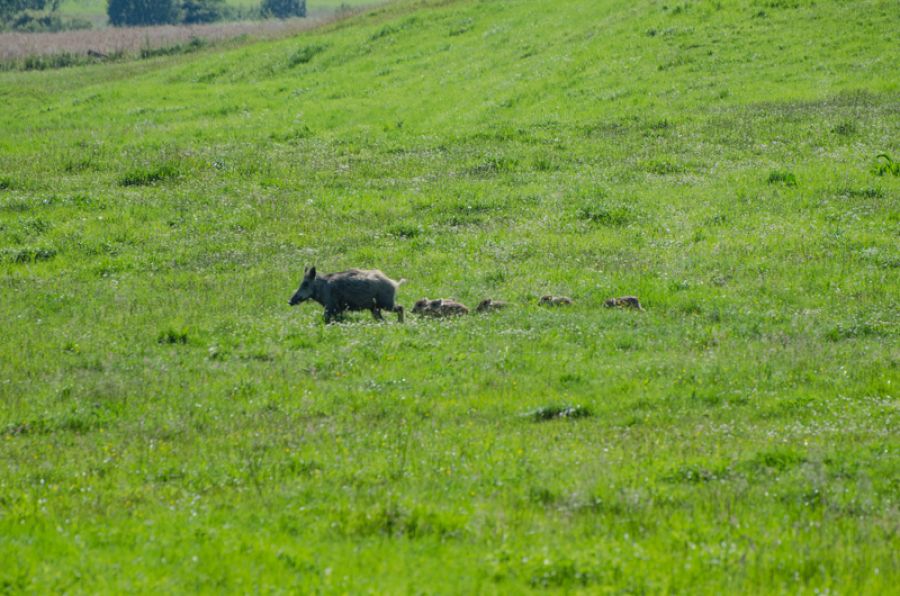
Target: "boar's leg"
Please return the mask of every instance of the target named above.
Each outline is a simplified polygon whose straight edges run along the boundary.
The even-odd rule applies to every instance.
[[[398,322],[402,323],[403,321],[404,323],[404,310],[402,306],[400,305],[395,305],[391,310],[396,313],[397,313],[398,318]]]
[[[381,313],[380,309],[376,306],[373,305],[371,309],[374,318],[379,321],[384,321],[384,318]]]

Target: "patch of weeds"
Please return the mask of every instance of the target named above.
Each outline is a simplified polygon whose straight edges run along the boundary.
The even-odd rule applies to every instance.
[[[20,225],[23,232],[27,235],[39,235],[49,230],[51,226],[47,221],[41,218],[32,218],[23,220]]]
[[[558,499],[557,495],[551,490],[544,487],[530,487],[528,494],[528,500],[533,503],[544,506],[550,505],[556,502]]]
[[[642,166],[644,170],[652,174],[663,176],[664,175],[668,175],[685,173],[687,168],[668,159],[659,159],[657,160],[651,160],[643,163]]]
[[[313,136],[313,131],[308,126],[305,125],[285,132],[274,132],[270,135],[270,139],[277,142],[293,143],[302,140],[307,139]]]
[[[294,52],[289,59],[288,63],[289,67],[294,67],[311,62],[313,58],[327,49],[327,45],[317,44],[302,47]]]
[[[857,128],[855,122],[851,121],[843,121],[835,126],[832,130],[833,133],[843,136],[851,136],[857,132]]]
[[[826,332],[825,338],[832,342],[837,342],[845,339],[871,337],[875,337],[884,335],[884,331],[876,325],[866,322],[861,322],[855,321],[848,324],[840,324]]]
[[[62,52],[60,53],[45,55],[34,55],[28,56],[17,65],[20,69],[26,71],[38,71],[50,69],[62,68],[79,65],[93,63],[94,59],[83,54],[70,52]]]
[[[788,449],[776,449],[761,452],[751,459],[744,462],[743,466],[752,470],[757,471],[770,470],[783,471],[807,461],[804,455]]]
[[[545,156],[541,156],[533,160],[532,164],[532,168],[534,171],[543,172],[559,171],[561,169],[559,164],[553,159]]]
[[[470,18],[466,18],[457,22],[450,28],[449,35],[452,37],[461,35],[468,32],[473,29],[474,25],[474,21]]]
[[[195,37],[185,44],[178,44],[166,47],[154,48],[146,47],[141,49],[139,55],[141,59],[151,58],[161,56],[168,56],[189,53],[199,50],[206,46],[208,42],[201,38]]]
[[[116,415],[113,410],[99,403],[74,406],[67,412],[35,419],[27,422],[19,422],[8,425],[0,434],[8,436],[47,435],[61,432],[69,432],[75,434],[84,434],[106,426]]]
[[[583,384],[585,379],[580,375],[576,373],[568,372],[563,374],[559,378],[559,383],[566,387],[571,387]]]
[[[159,333],[157,339],[157,343],[162,344],[188,344],[188,329],[184,328],[180,329],[169,328]]]
[[[98,164],[94,161],[93,156],[84,156],[70,159],[64,162],[62,166],[63,171],[67,173],[76,173],[89,170],[96,171],[99,169]]]
[[[416,25],[420,20],[416,17],[411,17],[398,24],[390,24],[384,26],[370,36],[369,40],[374,41],[400,32],[412,26]]]
[[[679,483],[698,484],[728,478],[728,468],[711,469],[707,467],[695,464],[686,464],[675,469],[664,475],[662,479],[667,482],[674,483]]]
[[[797,180],[794,174],[785,170],[772,170],[767,179],[767,184],[782,184],[793,187],[797,185]]]
[[[808,396],[804,396],[795,398],[783,400],[773,405],[763,412],[761,417],[767,419],[789,417],[794,418],[802,416],[807,412],[811,411],[815,404],[815,400]]]
[[[319,462],[312,460],[306,460],[299,458],[293,457],[278,466],[278,471],[280,475],[286,477],[307,476],[311,476],[318,472],[323,470],[324,466]]]
[[[872,173],[878,176],[884,176],[885,174],[889,174],[893,176],[900,176],[900,162],[894,162],[890,156],[884,153],[876,156],[875,163],[872,168]]]
[[[468,169],[469,174],[475,176],[491,176],[515,171],[518,165],[518,160],[506,157],[495,157],[491,156],[486,160]]]
[[[239,354],[238,357],[241,360],[246,361],[269,362],[275,361],[276,357],[270,353],[262,350],[253,350],[248,352]],[[186,336],[185,341],[181,343],[186,343]]]
[[[400,31],[402,29],[398,26],[394,25],[386,25],[378,30],[370,36],[369,41],[375,41],[380,39],[391,35]]]
[[[660,71],[664,71],[690,64],[694,62],[694,58],[688,55],[682,54],[664,63],[658,65],[657,70]]]
[[[598,581],[598,579],[594,573],[580,569],[574,562],[570,561],[549,562],[545,561],[541,567],[532,573],[529,579],[530,585],[535,588],[563,588],[569,586],[576,586],[585,587]]]
[[[229,353],[229,351],[217,345],[212,345],[208,347],[207,353],[210,360],[225,360]]]
[[[33,424],[26,422],[15,422],[7,425],[0,433],[0,435],[11,437],[16,436],[22,436],[30,434],[35,434],[35,429]]]
[[[572,419],[590,417],[592,413],[589,408],[579,405],[569,406],[571,405],[551,405],[549,406],[543,406],[524,414],[523,417],[530,418],[535,422],[540,422],[558,419]]]
[[[883,198],[884,194],[882,190],[874,188],[855,189],[847,188],[840,191],[838,193],[849,198],[869,198],[867,199]]]
[[[124,174],[118,181],[119,186],[145,186],[170,179],[176,178],[179,174],[178,168],[173,163],[166,163],[148,167],[136,167]]]
[[[56,256],[57,252],[55,249],[47,247],[22,247],[20,248],[7,248],[0,251],[0,261],[4,261],[16,264],[24,264],[33,263],[50,260]]]
[[[779,499],[782,503],[795,504],[808,508],[817,509],[822,507],[828,504],[825,495],[817,488],[813,488],[803,491],[789,491],[779,497]]]
[[[345,534],[353,536],[385,536],[415,538],[427,536],[436,536],[442,538],[450,538],[458,536],[463,532],[464,525],[463,521],[448,513],[432,511],[421,506],[408,508],[395,503],[378,505],[366,511],[351,510],[346,512],[344,521],[338,525]]]
[[[14,212],[23,213],[31,210],[32,207],[26,202],[21,200],[11,200],[0,203],[0,211]]]
[[[672,123],[668,119],[662,118],[664,119],[655,120],[647,124],[647,128],[652,131],[664,131],[669,129],[673,127]]]
[[[400,238],[414,238],[420,235],[423,231],[420,226],[409,224],[401,223],[394,226],[389,230],[389,235]]]
[[[576,210],[575,217],[580,220],[596,225],[611,226],[623,226],[630,222],[632,215],[631,209],[621,204],[612,204],[605,202],[597,202],[585,201]]]

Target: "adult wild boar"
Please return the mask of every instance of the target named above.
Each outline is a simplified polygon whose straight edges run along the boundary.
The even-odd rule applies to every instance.
[[[314,266],[305,271],[300,287],[290,299],[290,306],[312,299],[324,306],[324,315],[326,322],[331,322],[345,311],[370,310],[376,320],[384,320],[381,311],[383,309],[397,313],[399,322],[404,321],[404,311],[402,306],[395,304],[396,288],[406,280],[394,281],[378,270],[366,270],[354,269],[318,276]]]

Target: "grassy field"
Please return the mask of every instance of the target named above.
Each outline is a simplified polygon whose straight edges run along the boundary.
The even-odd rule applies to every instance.
[[[507,593],[537,590],[633,593],[890,593],[900,581],[900,430],[897,401],[900,178],[877,166],[882,152],[900,160],[900,94],[896,51],[900,21],[893,0],[691,3],[575,0],[554,4],[523,1],[405,1],[290,39],[127,63],[0,75],[0,497],[0,588],[10,592],[234,591]],[[407,309],[420,297],[455,297],[471,306],[487,296],[514,303],[506,312],[447,321],[374,322],[366,312],[326,327],[318,305],[287,306],[306,264],[324,271],[370,266],[407,281],[397,294]],[[646,312],[604,309],[606,297],[638,294]],[[536,300],[547,292],[574,297],[572,308],[541,309]],[[576,405],[585,416],[547,419],[543,411]]]

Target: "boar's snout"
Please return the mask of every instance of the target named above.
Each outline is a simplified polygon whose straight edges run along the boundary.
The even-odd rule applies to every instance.
[[[307,300],[311,297],[312,293],[310,288],[306,288],[302,287],[296,291],[291,298],[288,305],[293,306],[299,304]]]

